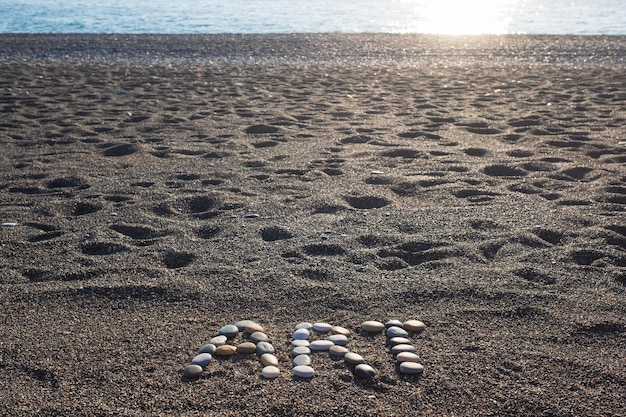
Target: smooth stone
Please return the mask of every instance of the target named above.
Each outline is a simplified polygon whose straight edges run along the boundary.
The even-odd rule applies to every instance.
[[[306,355],[306,354],[295,356],[292,361],[294,367],[295,366],[310,366],[312,362],[310,356]]]
[[[214,354],[217,347],[217,346],[211,343],[207,343],[209,344],[206,344],[200,349],[198,353],[208,353],[212,355]]]
[[[273,379],[279,376],[280,372],[279,368],[275,366],[269,365],[270,366],[266,366],[262,369],[261,373],[263,377],[269,379]]]
[[[307,355],[311,353],[311,349],[308,347],[300,346],[302,347],[297,347],[293,348],[292,352],[292,356],[296,356],[304,354]]]
[[[344,335],[347,336],[351,334],[351,331],[343,327],[339,326],[333,326],[331,329],[331,333],[336,334]]]
[[[422,373],[424,369],[423,365],[420,364],[415,362],[404,362],[400,363],[399,368],[400,372],[407,374],[418,374]]]
[[[240,330],[238,331],[242,332],[244,331],[246,326],[250,323],[252,323],[252,321],[250,320],[242,320],[236,323],[235,322],[235,326]]]
[[[12,222],[4,222],[6,223],[2,223],[2,227],[5,228],[10,228],[15,227],[19,224],[18,223]]]
[[[204,368],[210,363],[213,358],[211,354],[209,353],[201,353],[196,356],[192,359],[191,364],[196,365],[198,365]]]
[[[401,352],[396,356],[396,360],[399,362],[419,362],[419,357],[417,354],[410,352]]]
[[[239,330],[237,326],[233,325],[226,325],[221,328],[218,333],[221,335],[225,336],[228,338],[233,338],[239,334]]]
[[[297,329],[293,334],[293,338],[297,340],[305,340],[309,338],[310,334],[309,330],[302,328],[301,329]]]
[[[310,346],[310,342],[307,340],[292,340],[291,344],[293,348],[294,347],[308,347]]]
[[[312,342],[311,341],[310,348],[311,350],[316,351],[328,351],[331,347],[335,345],[332,341],[328,340],[316,340]]]
[[[264,332],[265,330],[262,326],[254,322],[249,322],[245,327],[245,332],[249,334],[252,334],[256,332]]]
[[[221,335],[219,336],[213,337],[213,338],[209,340],[209,344],[212,344],[218,347],[225,344],[227,341],[227,337],[223,335]]]
[[[394,327],[403,327],[403,323],[401,321],[397,320],[390,320],[385,323],[385,327],[387,328]]]
[[[403,326],[405,330],[413,332],[420,332],[424,330],[425,330],[426,326],[424,323],[418,320],[409,320],[405,322]]]
[[[326,333],[331,331],[332,327],[333,326],[327,323],[320,322],[318,323],[314,323],[313,325],[313,329],[318,332],[322,333]]]
[[[346,352],[344,356],[344,361],[351,364],[360,364],[365,362],[365,359],[360,355],[353,352]]]
[[[265,366],[275,366],[277,367],[279,363],[277,357],[272,354],[268,353],[261,355],[261,359],[260,357],[261,363]]]
[[[362,323],[361,327],[363,331],[371,333],[377,333],[382,331],[385,329],[385,325],[382,323],[378,321],[366,321]]]
[[[203,369],[200,365],[193,364],[186,367],[183,372],[183,377],[186,378],[190,379],[199,377],[203,371]]]
[[[336,334],[328,337],[328,340],[332,342],[336,345],[344,346],[348,343],[348,339],[347,336],[340,334]]]
[[[414,346],[407,344],[398,344],[400,345],[396,345],[391,348],[391,353],[394,354],[398,354],[402,352],[414,352],[417,350]]]
[[[269,338],[265,333],[261,332],[255,332],[250,335],[250,340],[255,343],[264,342],[270,341],[269,340]]]
[[[345,354],[349,352],[349,350],[343,346],[335,345],[336,346],[332,346],[329,350],[329,354],[334,357],[337,358],[343,358]]]
[[[411,344],[411,340],[407,338],[403,337],[394,337],[389,340],[389,343],[392,345],[407,344]]]
[[[400,327],[392,326],[393,327],[389,327],[386,331],[386,336],[390,338],[399,337],[408,337],[408,332],[406,331]]]
[[[354,370],[354,374],[358,377],[364,379],[370,379],[376,376],[376,371],[370,365],[364,364],[360,364],[356,366]]]
[[[269,343],[264,341],[260,342],[256,345],[256,352],[258,355],[262,355],[267,353],[274,354],[275,350],[273,346]]]
[[[237,350],[236,346],[230,345],[220,345],[222,346],[218,346],[215,352],[215,355],[220,356],[231,356],[235,354]]]
[[[301,329],[305,329],[309,330],[313,328],[313,326],[311,323],[307,322],[302,322],[295,326],[295,327],[296,330]]]
[[[256,347],[258,347],[252,342],[244,342],[237,346],[237,353],[242,354],[246,354],[253,353],[256,351]]]
[[[312,367],[308,366],[295,366],[292,370],[293,374],[296,376],[303,378],[310,378],[314,376],[315,372]]]

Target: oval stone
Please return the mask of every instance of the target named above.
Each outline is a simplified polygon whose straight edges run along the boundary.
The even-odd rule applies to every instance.
[[[277,367],[272,365],[268,365],[263,368],[261,373],[263,377],[269,379],[273,379],[279,376],[280,372],[280,371]]]
[[[222,335],[211,338],[209,341],[209,344],[212,344],[216,346],[217,347],[223,345],[227,342],[227,337],[223,335]]]
[[[213,359],[211,354],[209,353],[200,353],[192,359],[191,364],[200,366],[204,369],[211,361]]]
[[[220,345],[222,346],[218,346],[215,352],[215,355],[220,356],[231,356],[235,354],[237,350],[236,346],[230,345]]]
[[[387,328],[395,326],[396,327],[403,327],[403,323],[401,321],[397,320],[390,320],[385,323],[385,327]]]
[[[252,321],[250,320],[242,320],[235,323],[235,325],[239,330],[240,332],[244,331],[246,326],[250,323],[252,323]]]
[[[293,348],[294,347],[309,347],[310,343],[308,340],[292,340],[291,344]]]
[[[220,328],[220,329],[218,333],[221,335],[225,336],[228,338],[233,338],[239,334],[239,330],[237,326],[233,325],[227,325]]]
[[[397,354],[403,352],[415,352],[416,350],[417,349],[413,346],[408,344],[398,344],[400,345],[396,345],[391,348],[391,353],[393,354]]]
[[[419,362],[419,357],[417,354],[410,352],[401,352],[396,356],[396,360],[399,362]]]
[[[426,326],[424,323],[418,320],[409,320],[405,322],[403,326],[405,330],[413,332],[420,332],[424,330],[425,330]]]
[[[265,330],[262,326],[254,322],[249,322],[245,327],[245,332],[249,334],[252,334],[256,332],[264,332]]]
[[[299,340],[305,340],[309,338],[310,334],[309,330],[302,328],[294,331],[293,336],[294,339]]]
[[[424,369],[423,365],[420,364],[415,362],[404,362],[400,363],[399,368],[400,372],[407,374],[418,374],[422,373]]]
[[[261,356],[262,355],[267,353],[274,354],[275,350],[273,346],[270,343],[262,341],[264,342],[259,342],[256,346],[256,353]]]
[[[385,328],[384,324],[378,321],[366,321],[362,323],[361,327],[363,331],[371,333],[377,333],[383,331]]]
[[[311,351],[309,347],[301,346],[299,347],[297,347],[293,348],[292,352],[292,356],[305,355],[307,355],[311,353]]]
[[[338,345],[337,345],[330,347],[329,352],[330,356],[331,356],[338,359],[339,358],[343,358],[345,354],[349,352],[349,351],[346,347]]]
[[[344,335],[347,336],[351,334],[351,331],[343,327],[339,326],[333,326],[331,329],[331,333],[336,334]]]
[[[295,366],[292,370],[293,374],[298,377],[305,378],[310,378],[314,376],[315,372],[312,367],[308,366]]]
[[[340,334],[335,334],[328,337],[328,340],[332,342],[336,345],[344,346],[348,343],[348,339],[347,336]]]
[[[314,351],[328,351],[331,347],[335,345],[332,341],[328,340],[316,340],[310,343],[310,349]]]
[[[370,365],[364,364],[360,364],[356,366],[354,370],[354,374],[358,377],[364,379],[370,379],[376,376],[376,371]]]
[[[390,327],[386,330],[386,336],[390,338],[399,337],[408,337],[408,332],[401,328],[402,327],[400,327],[394,326]]]
[[[198,353],[208,353],[212,355],[214,354],[217,347],[217,346],[211,343],[207,343],[209,344],[206,344],[200,349]]]
[[[279,363],[277,357],[270,353],[266,353],[260,356],[262,357],[260,358],[261,362],[264,366],[273,366],[277,367]]]
[[[311,323],[307,322],[302,322],[295,326],[296,331],[297,330],[300,329],[304,329],[309,330],[313,328],[313,326]]]
[[[311,357],[305,354],[301,354],[303,355],[298,355],[294,357],[292,361],[294,367],[295,366],[310,366],[311,364]]]
[[[330,324],[322,322],[318,322],[313,324],[313,329],[318,332],[322,333],[326,333],[331,331],[332,327]]]
[[[365,363],[365,359],[360,355],[353,352],[346,352],[344,356],[344,361],[351,364],[360,364]]]
[[[391,345],[406,344],[411,344],[411,343],[410,339],[403,337],[394,337],[390,339],[389,342]]]
[[[183,377],[186,378],[190,379],[199,377],[203,371],[203,369],[200,365],[193,364],[186,367],[183,372]]]
[[[256,345],[252,342],[244,342],[237,346],[237,353],[242,354],[247,354],[254,353],[256,350]]]
[[[265,333],[261,332],[255,332],[250,335],[250,340],[255,343],[263,342],[267,342],[269,339],[269,338]]]

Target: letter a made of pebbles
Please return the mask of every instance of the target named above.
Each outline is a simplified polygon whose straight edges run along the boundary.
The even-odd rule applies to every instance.
[[[366,321],[362,323],[361,327],[363,331],[370,333],[377,333],[381,332],[385,329],[385,325],[382,323],[378,321]]]

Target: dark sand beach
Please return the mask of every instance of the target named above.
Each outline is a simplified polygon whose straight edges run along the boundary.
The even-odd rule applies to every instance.
[[[0,35],[0,364],[0,416],[189,416],[234,415],[397,416],[626,416],[626,37],[503,36],[460,38],[407,35],[254,35],[244,36]],[[262,324],[276,349],[282,374],[272,381],[261,378],[262,366],[254,354],[214,359],[198,380],[184,381],[181,373],[198,351],[223,326],[245,319]],[[378,371],[374,380],[357,379],[344,364],[318,352],[311,355],[316,376],[308,381],[291,376],[292,328],[301,321],[330,323],[351,329],[348,345]],[[421,376],[402,376],[383,336],[360,332],[363,320],[423,320],[427,330],[410,336],[425,369]]]

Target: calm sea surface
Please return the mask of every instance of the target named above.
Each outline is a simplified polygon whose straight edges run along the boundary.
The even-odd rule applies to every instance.
[[[0,0],[0,33],[242,33],[344,33],[365,32],[376,33],[489,34],[521,33],[528,34],[626,34],[626,0],[334,0],[97,0]]]

